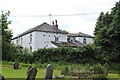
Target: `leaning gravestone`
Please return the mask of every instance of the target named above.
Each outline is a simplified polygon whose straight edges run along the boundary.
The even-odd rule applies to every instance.
[[[35,80],[35,77],[37,73],[37,71],[36,67],[33,67],[27,71],[27,76],[26,80]]]
[[[53,70],[53,66],[50,64],[48,64],[47,68],[46,66],[46,71],[45,80],[52,80]]]
[[[31,69],[32,67],[32,65],[29,65],[27,70]]]
[[[104,71],[105,76],[108,76],[109,67],[108,63],[106,63],[103,65]]]
[[[32,67],[32,65],[29,65],[27,69],[27,76],[29,72],[29,71]]]
[[[0,80],[5,80],[5,77],[4,79],[3,75],[0,74]]]
[[[15,62],[13,66],[14,69],[19,69],[19,63],[17,62]]]

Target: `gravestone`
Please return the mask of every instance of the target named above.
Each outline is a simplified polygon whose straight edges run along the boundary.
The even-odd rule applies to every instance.
[[[27,72],[27,76],[26,80],[35,80],[36,74],[37,74],[37,70],[36,67],[34,67],[30,68]]]
[[[5,80],[5,79],[1,73],[0,76],[0,80]]]
[[[64,79],[65,78],[64,74],[63,76],[54,76],[55,79]]]
[[[29,65],[27,69],[27,76],[29,72],[29,71],[32,67],[32,65]]]
[[[109,67],[108,63],[105,63],[103,66],[105,76],[108,76]]]
[[[46,71],[45,80],[52,80],[53,70],[53,66],[50,64],[48,64],[47,68],[46,66]]]
[[[17,62],[16,61],[13,65],[13,69],[19,69],[19,63]]]

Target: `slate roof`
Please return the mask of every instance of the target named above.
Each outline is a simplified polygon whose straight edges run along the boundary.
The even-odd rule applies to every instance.
[[[77,33],[70,33],[69,32],[68,37],[82,37],[93,38],[93,36],[86,34],[85,34],[81,32]]]
[[[61,30],[56,28],[55,26],[52,26],[45,22],[43,23],[42,24],[32,28],[28,30],[17,36],[12,39],[15,39],[22,36],[35,31],[47,32],[58,33],[67,34],[67,32]]]
[[[64,47],[62,46],[67,47],[78,47],[76,45],[68,42],[59,42],[51,41],[51,43],[52,43],[58,47]]]

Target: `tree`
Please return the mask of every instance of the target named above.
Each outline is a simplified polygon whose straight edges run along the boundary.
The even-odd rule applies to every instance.
[[[116,3],[116,6],[115,7],[116,7],[116,12],[115,15],[113,15],[113,20],[111,24],[111,28],[109,28],[109,36],[110,36],[110,39],[112,43],[112,46],[113,46],[113,51],[112,54],[116,60],[117,61],[119,62],[120,59],[118,58],[118,56],[120,56],[120,1]],[[117,58],[116,58],[117,57]]]
[[[2,30],[0,30],[2,34],[0,35],[2,38],[2,56],[3,60],[7,60],[8,59],[9,61],[10,55],[11,57],[14,52],[14,48],[16,48],[11,44],[11,40],[13,35],[12,36],[12,32],[13,31],[9,30],[8,25],[11,24],[11,21],[8,21],[8,16],[10,15],[10,11],[9,10],[6,14],[3,10],[1,13],[2,13],[0,17],[0,29]]]
[[[102,12],[99,17],[96,23],[96,27],[94,33],[95,36],[94,41],[95,45],[101,47],[101,49],[105,52],[104,55],[108,61],[107,57],[108,59],[109,57],[109,61],[111,58],[111,60],[116,58],[117,60],[118,58],[119,54],[120,55],[119,51],[120,53],[120,1],[118,2],[114,5],[116,6],[111,9],[112,11],[110,13],[108,12],[105,14]]]
[[[10,43],[13,35],[12,34],[11,30],[9,30],[8,25],[11,24],[11,21],[8,21],[8,16],[10,15],[10,11],[9,11],[6,13],[5,14],[3,10],[2,13],[0,20],[0,29],[2,29],[2,41],[4,41],[8,43]]]

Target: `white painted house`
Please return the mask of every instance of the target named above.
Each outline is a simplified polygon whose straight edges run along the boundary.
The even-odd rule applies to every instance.
[[[27,48],[33,51],[34,51],[40,48],[50,48],[55,47],[53,48],[58,47],[53,43],[60,42],[65,42],[66,44],[67,40],[67,35],[68,33],[59,29],[58,28],[57,21],[56,19],[55,24],[54,26],[54,21],[52,26],[48,24],[45,22],[42,24],[32,28],[13,38],[12,42],[18,46],[22,47],[23,48]]]
[[[59,29],[58,28],[57,20],[55,20],[55,25],[53,21],[52,24],[53,25],[50,25],[45,22],[42,24],[32,28],[13,38],[12,42],[18,46],[22,48],[27,48],[31,50],[32,51],[38,50],[40,48],[54,48],[62,46],[72,46],[74,47],[81,46],[92,43],[93,41],[93,36],[90,36],[90,35],[79,32],[80,33],[69,33],[69,34],[66,32]]]
[[[77,33],[69,33],[68,36],[68,42],[74,43],[75,44],[79,46],[82,45],[80,46],[93,43],[93,36],[86,34],[85,34],[81,32]]]

